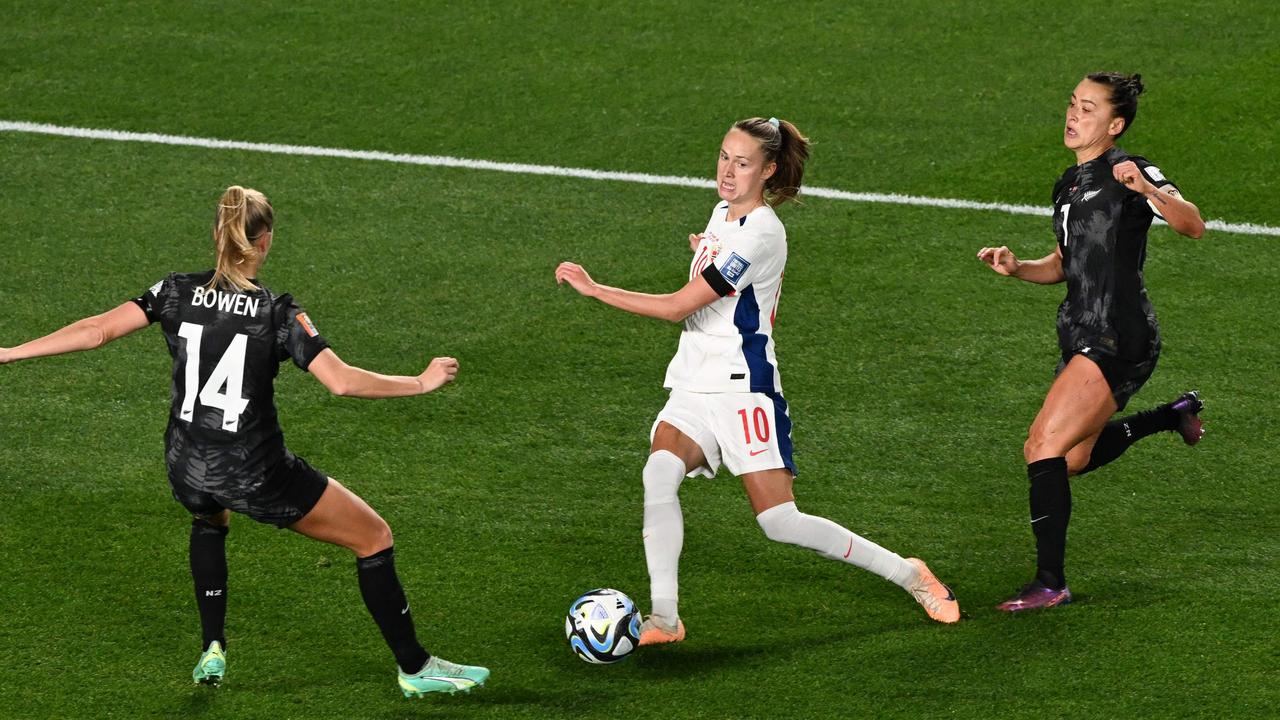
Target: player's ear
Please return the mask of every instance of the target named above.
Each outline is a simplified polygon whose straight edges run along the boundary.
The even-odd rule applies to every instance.
[[[1108,134],[1113,137],[1120,135],[1123,131],[1126,123],[1123,117],[1115,117],[1111,119],[1108,129]]]
[[[765,166],[762,175],[762,179],[767,181],[770,178],[776,173],[778,167],[776,162],[771,162]]]
[[[266,255],[270,249],[273,239],[273,231],[269,230],[257,237],[254,243],[261,255]]]

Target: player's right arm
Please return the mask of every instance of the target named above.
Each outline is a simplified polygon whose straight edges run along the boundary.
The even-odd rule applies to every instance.
[[[594,298],[608,305],[634,314],[678,323],[694,312],[717,300],[722,295],[701,275],[697,276],[680,289],[672,293],[662,294],[641,293],[604,285],[595,282],[581,265],[565,261],[557,267],[555,277],[558,284],[568,284],[581,295]]]
[[[45,336],[11,348],[0,348],[0,364],[21,360],[95,349],[149,325],[149,321],[144,311],[134,301],[128,301],[107,312],[80,320]]]
[[[417,395],[430,392],[454,380],[458,372],[458,361],[451,357],[434,358],[424,371],[416,376],[392,376],[380,374],[347,364],[327,347],[311,361],[307,369],[313,375],[334,395],[370,399],[391,398]]]
[[[1062,266],[1062,260],[1060,248],[1055,247],[1054,252],[1038,260],[1020,261],[1007,246],[999,247],[983,247],[976,256],[999,274],[1016,278],[1038,284],[1054,284],[1063,282],[1065,278]]]

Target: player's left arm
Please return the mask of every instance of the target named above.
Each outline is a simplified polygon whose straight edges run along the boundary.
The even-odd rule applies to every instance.
[[[1149,180],[1134,161],[1128,160],[1112,166],[1114,177],[1132,191],[1143,195],[1170,227],[1178,233],[1196,239],[1202,238],[1205,230],[1205,224],[1196,205],[1182,197],[1176,186],[1169,183],[1159,188]]]
[[[128,301],[107,312],[80,320],[42,337],[11,348],[0,348],[0,364],[21,360],[95,349],[112,341],[148,326],[149,321],[144,311],[134,301]]]
[[[555,277],[558,284],[568,284],[582,295],[594,298],[609,305],[634,314],[675,322],[682,322],[687,316],[718,299],[721,295],[700,274],[674,293],[652,294],[629,291],[596,283],[581,266],[571,262],[563,262],[556,268]]]

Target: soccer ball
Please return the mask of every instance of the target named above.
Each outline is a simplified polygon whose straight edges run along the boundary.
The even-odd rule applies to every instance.
[[[585,593],[572,603],[565,621],[565,632],[571,648],[580,659],[593,664],[609,664],[619,662],[635,649],[639,641],[641,617],[633,601],[626,594],[613,589],[601,588]]]

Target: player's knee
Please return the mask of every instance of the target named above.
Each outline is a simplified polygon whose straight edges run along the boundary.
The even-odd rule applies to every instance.
[[[642,473],[644,489],[644,505],[651,505],[675,501],[678,495],[678,490],[685,474],[685,463],[671,451],[659,450],[650,454]]]
[[[393,546],[394,540],[392,532],[388,524],[378,515],[376,521],[370,526],[351,550],[359,557],[368,557]]]
[[[1052,444],[1052,435],[1034,426],[1029,432],[1023,450],[1025,462],[1029,463],[1049,457],[1055,457],[1062,454],[1054,451]]]
[[[229,514],[225,511],[222,513],[208,517],[192,517],[192,535],[221,535],[225,536],[229,531]]]
[[[758,524],[768,539],[776,542],[796,544],[798,537],[798,526],[800,522],[801,516],[794,502],[787,502],[767,509],[760,513],[756,517]]]

